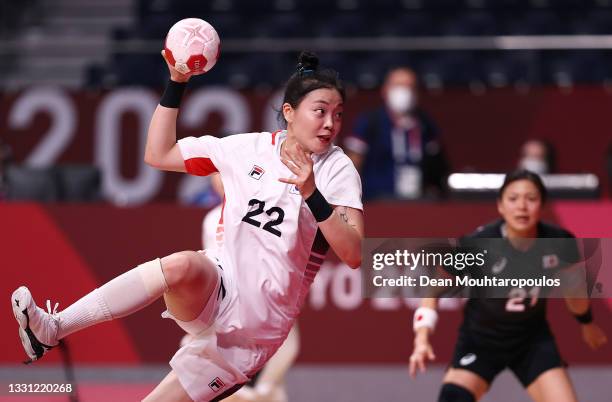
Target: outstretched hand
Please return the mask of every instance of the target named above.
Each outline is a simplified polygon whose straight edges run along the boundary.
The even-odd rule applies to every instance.
[[[595,350],[607,343],[607,336],[599,326],[593,323],[581,325],[583,339],[588,346],[592,349]]]
[[[166,62],[167,65],[170,73],[170,77],[172,81],[179,82],[183,83],[188,81],[194,74],[190,72],[191,73],[184,74],[178,71],[170,62],[166,54],[165,50],[162,50],[161,53],[162,56]]]
[[[411,377],[415,379],[417,372],[417,368],[421,373],[425,373],[426,365],[427,360],[433,361],[435,357],[431,343],[427,340],[421,339],[416,339],[414,349],[409,361],[409,372]]]
[[[304,199],[305,199],[311,196],[315,190],[315,183],[313,169],[314,164],[309,154],[296,142],[295,145],[291,145],[283,146],[281,153],[281,161],[291,172],[295,174],[296,178],[278,178],[281,182],[295,185]]]

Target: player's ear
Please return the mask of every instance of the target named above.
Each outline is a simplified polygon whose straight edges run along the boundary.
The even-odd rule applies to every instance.
[[[501,198],[497,198],[497,202],[496,200],[497,206],[497,210],[500,215],[503,216],[505,215],[505,211],[502,203],[502,199]]]
[[[284,118],[287,123],[292,123],[294,111],[293,107],[288,103],[284,103],[282,106],[282,110]]]

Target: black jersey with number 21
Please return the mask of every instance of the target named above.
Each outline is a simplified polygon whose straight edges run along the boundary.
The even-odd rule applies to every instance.
[[[523,251],[517,249],[506,239],[501,240],[504,221],[499,220],[480,227],[462,240],[470,243],[481,241],[486,245],[488,241],[496,246],[489,248],[485,266],[482,268],[481,275],[500,278],[519,278],[527,276],[531,278],[554,277],[557,272],[579,261],[580,255],[574,236],[566,230],[557,226],[539,222],[537,228],[537,237],[528,249]],[[516,340],[527,336],[534,330],[546,324],[546,299],[542,297],[540,287],[510,287],[499,289],[506,298],[471,297],[467,304],[462,329],[481,335],[495,344],[498,340],[512,338]]]

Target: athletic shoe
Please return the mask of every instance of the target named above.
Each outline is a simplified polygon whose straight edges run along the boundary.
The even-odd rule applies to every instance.
[[[19,334],[24,349],[30,359],[24,363],[28,364],[39,359],[52,348],[58,344],[57,336],[58,328],[57,308],[58,304],[51,311],[51,303],[47,299],[47,312],[36,305],[28,288],[23,285],[13,292],[11,300],[14,315],[19,325]]]

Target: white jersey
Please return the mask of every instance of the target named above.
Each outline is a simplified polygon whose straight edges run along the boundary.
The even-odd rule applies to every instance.
[[[223,226],[223,243],[217,253],[225,275],[230,275],[230,286],[236,290],[236,300],[231,301],[232,314],[224,314],[217,320],[218,334],[234,334],[261,343],[279,343],[285,338],[302,306],[308,291],[329,247],[318,228],[317,222],[295,186],[279,182],[279,178],[293,177],[292,172],[280,161],[280,146],[287,136],[286,131],[240,134],[220,138],[209,136],[184,138],[178,142],[188,173],[202,176],[219,171],[225,190],[225,199],[220,222]],[[338,146],[331,146],[327,152],[313,156],[315,180],[317,187],[329,203],[362,210],[360,178],[352,162]]]
[[[222,208],[222,204],[219,204],[207,212],[202,222],[202,241],[203,249],[213,249],[222,245],[223,233],[223,226],[220,222]]]

